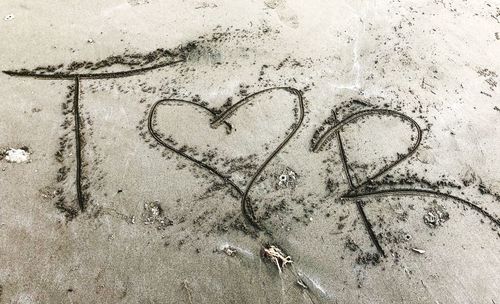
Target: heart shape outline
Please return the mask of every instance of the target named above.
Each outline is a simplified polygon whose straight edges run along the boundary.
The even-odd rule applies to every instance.
[[[381,176],[414,154],[417,150],[421,143],[423,131],[416,121],[402,113],[388,109],[372,109],[353,113],[345,118],[341,121],[338,121],[334,112],[334,120],[338,123],[327,130],[319,139],[313,147],[313,152],[318,152],[323,149],[332,136],[336,137],[338,142],[341,159],[346,177],[347,177],[350,189],[347,193],[341,196],[341,198],[345,198],[358,189],[367,183]],[[381,114],[387,116],[395,116],[410,122],[417,130],[417,141],[402,157],[378,170],[375,174],[367,177],[365,181],[355,186],[352,179],[348,166],[347,158],[339,130],[344,126],[366,116],[378,115],[376,114]],[[356,200],[356,205],[365,226],[372,242],[380,254],[385,257],[385,253],[378,240],[378,239],[373,230],[372,225],[365,213],[362,203],[358,200]]]
[[[339,144],[339,148],[345,172],[349,180],[351,190],[342,196],[341,199],[355,199],[357,207],[365,226],[374,245],[382,256],[386,256],[382,248],[363,209],[363,205],[360,200],[365,197],[380,196],[424,195],[451,199],[471,208],[490,220],[500,228],[500,220],[476,204],[469,201],[453,195],[430,190],[405,188],[384,190],[378,190],[360,193],[352,193],[372,180],[384,174],[414,154],[417,150],[421,143],[423,131],[416,121],[410,117],[397,111],[386,109],[373,109],[357,112],[350,115],[341,121],[337,120],[335,113],[333,113],[334,119],[338,123],[334,126],[328,129],[320,138],[313,148],[313,152],[319,152],[329,140],[332,136],[336,136]],[[375,114],[390,115],[399,117],[411,123],[417,130],[417,141],[408,151],[408,152],[394,162],[384,167],[360,184],[356,186],[353,186],[347,164],[347,160],[339,131],[344,126],[362,117],[366,116],[375,115]]]
[[[290,87],[274,87],[258,91],[247,96],[231,106],[218,116],[214,111],[204,106],[191,101],[178,99],[162,99],[156,102],[152,105],[148,115],[148,130],[151,135],[160,145],[177,154],[185,158],[218,177],[237,191],[241,197],[241,210],[248,223],[258,231],[265,230],[269,235],[273,234],[260,225],[257,220],[252,207],[251,202],[248,196],[251,189],[256,180],[271,161],[285,146],[293,137],[302,125],[305,113],[303,97],[302,93],[297,89]],[[264,93],[276,90],[282,90],[294,95],[297,99],[298,104],[295,108],[298,112],[298,119],[291,125],[292,130],[269,155],[257,169],[243,191],[228,177],[221,173],[216,169],[176,148],[162,140],[161,136],[154,130],[153,123],[154,115],[158,106],[163,103],[174,102],[178,102],[185,103],[203,110],[214,116],[214,120],[210,123],[210,127],[217,128],[221,125],[225,125],[230,133],[232,127],[226,120],[236,113],[239,108],[243,106],[254,98]]]
[[[334,117],[338,123],[327,130],[319,139],[313,148],[313,152],[318,152],[323,149],[332,136],[336,136],[338,140],[341,159],[343,164],[345,173],[352,191],[361,187],[384,174],[414,154],[418,149],[421,143],[423,131],[418,123],[410,117],[406,115],[396,111],[388,109],[372,109],[368,110],[365,110],[354,113],[348,116],[341,121],[339,121]],[[339,132],[342,127],[355,121],[363,117],[376,115],[381,114],[385,116],[395,116],[401,118],[402,120],[410,122],[411,125],[417,129],[417,140],[408,150],[403,156],[383,167],[369,176],[362,182],[355,186],[352,181],[352,177],[349,171],[347,158]]]

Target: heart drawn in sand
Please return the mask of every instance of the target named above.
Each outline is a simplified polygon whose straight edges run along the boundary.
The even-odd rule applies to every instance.
[[[344,166],[344,170],[352,191],[353,190],[357,189],[384,174],[414,154],[420,145],[422,138],[422,131],[418,123],[408,116],[399,112],[387,109],[371,109],[357,112],[348,116],[342,120],[322,134],[316,143],[313,148],[313,152],[318,152],[325,148],[327,142],[328,142],[334,137],[336,137],[338,142],[341,159]],[[399,153],[396,159],[388,162],[387,164],[367,176],[364,180],[358,181],[358,183],[354,184],[349,163],[347,157],[341,138],[341,132],[342,128],[357,121],[362,118],[371,116],[387,117],[389,116],[399,118],[402,123],[409,123],[416,133],[416,139],[412,145],[408,147],[407,151],[404,153]],[[363,147],[363,149],[369,150],[371,147]]]
[[[187,159],[218,177],[233,188],[241,197],[241,209],[246,219],[252,226],[258,230],[262,230],[254,214],[248,195],[256,180],[273,158],[277,155],[296,133],[302,124],[304,116],[304,107],[302,94],[299,90],[289,87],[275,87],[256,92],[240,100],[228,108],[219,115],[214,111],[203,105],[191,101],[176,99],[166,99],[160,100],[154,103],[151,108],[148,117],[148,129],[153,138],[162,146],[175,153]],[[234,131],[232,126],[228,121],[232,116],[247,105],[259,100],[265,94],[271,94],[271,98],[280,93],[288,93],[286,98],[292,101],[296,100],[295,104],[293,108],[295,115],[295,121],[287,129],[292,129],[275,147],[268,155],[262,163],[260,163],[243,190],[232,180],[227,176],[211,165],[204,159],[185,146],[181,147],[174,143],[178,140],[166,140],[165,134],[168,130],[161,132],[155,129],[157,111],[159,106],[175,105],[183,107],[186,106],[199,112],[195,115],[201,114],[210,117],[204,131],[200,131],[201,135],[193,133],[191,135],[203,136],[210,137],[210,128],[217,130],[223,125],[228,135]],[[244,129],[250,127],[246,125],[237,125],[235,129]],[[180,131],[189,132],[188,126]],[[268,124],[268,121],[261,123]],[[167,138],[172,138],[172,134]]]
[[[357,112],[348,116],[339,122],[334,115],[334,119],[338,123],[323,133],[313,147],[313,152],[318,152],[325,148],[326,145],[334,136],[337,140],[340,154],[345,174],[349,184],[350,191],[341,197],[344,198],[351,193],[356,192],[364,185],[381,176],[408,158],[416,152],[422,140],[422,131],[419,125],[410,117],[396,111],[385,109],[371,109]],[[364,117],[371,117],[369,116],[390,117],[400,118],[402,123],[409,122],[413,129],[416,129],[416,133],[417,137],[415,142],[407,148],[406,152],[398,155],[396,159],[389,162],[374,172],[368,175],[356,184],[354,184],[347,157],[343,144],[341,136],[341,131],[346,126]],[[381,246],[369,220],[365,213],[363,205],[360,200],[356,200],[356,206],[369,235],[379,254],[385,257],[385,252]],[[362,147],[365,151],[370,149],[370,147]]]
[[[348,192],[341,196],[341,199],[354,199],[361,218],[368,233],[379,254],[385,257],[385,253],[364,210],[363,203],[360,199],[379,195],[394,196],[409,195],[441,197],[453,200],[473,209],[489,219],[498,226],[500,226],[500,220],[477,205],[459,197],[433,190],[413,188],[398,188],[364,191],[359,189],[364,185],[381,176],[411,156],[417,151],[422,139],[422,130],[416,121],[404,114],[392,110],[384,109],[372,109],[354,113],[348,116],[341,121],[336,120],[335,113],[333,117],[336,124],[323,133],[313,147],[313,152],[320,152],[333,137],[337,139],[342,162],[344,168],[344,172],[348,180],[350,189]],[[361,118],[375,116],[380,118],[387,117],[395,117],[401,120],[398,124],[409,122],[412,128],[412,132],[416,132],[416,139],[414,143],[408,146],[406,152],[398,155],[397,159],[390,161],[380,168],[355,185],[352,180],[350,169],[345,150],[343,146],[340,130],[345,131],[344,127],[355,122]],[[369,150],[371,147],[363,147],[363,150]],[[377,130],[371,130],[376,132]]]

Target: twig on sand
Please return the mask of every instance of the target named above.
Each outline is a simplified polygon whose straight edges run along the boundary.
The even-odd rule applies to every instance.
[[[293,262],[290,256],[285,255],[279,248],[273,245],[271,245],[268,247],[263,249],[264,255],[266,257],[270,259],[277,267],[280,273],[281,273],[284,268],[287,264],[291,264]]]

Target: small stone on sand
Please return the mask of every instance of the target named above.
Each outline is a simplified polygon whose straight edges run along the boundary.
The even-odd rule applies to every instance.
[[[11,163],[25,163],[30,162],[30,153],[27,151],[23,149],[16,149],[12,148],[6,151],[6,160]]]

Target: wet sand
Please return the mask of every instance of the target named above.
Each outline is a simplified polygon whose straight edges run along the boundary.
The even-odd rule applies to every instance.
[[[93,1],[44,4],[24,1],[0,4],[1,69],[0,164],[0,303],[500,303],[500,177],[499,146],[500,96],[498,92],[500,3],[481,2],[401,1],[182,1],[129,0],[105,2]]]

